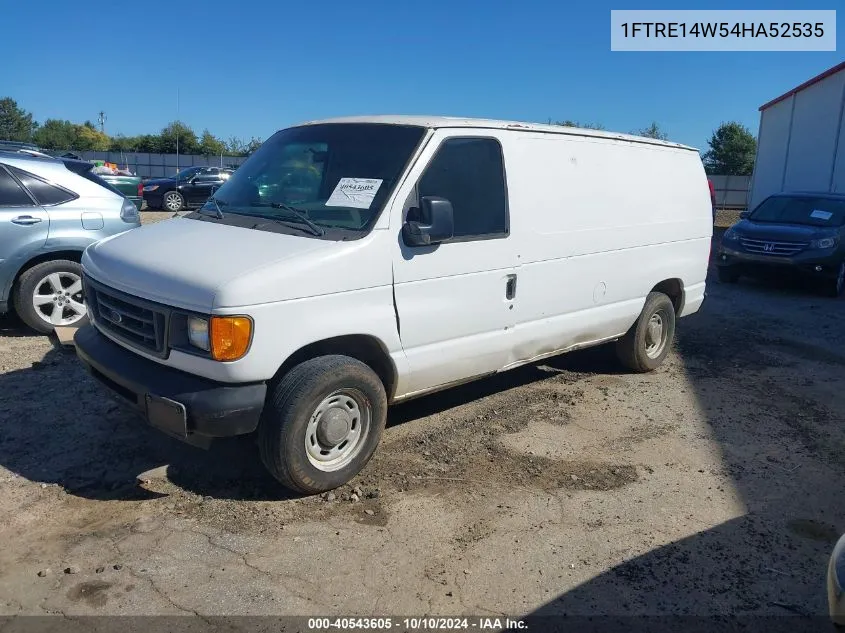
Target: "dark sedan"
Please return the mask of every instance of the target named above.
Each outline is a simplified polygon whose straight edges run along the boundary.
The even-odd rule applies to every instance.
[[[200,206],[210,197],[213,190],[221,186],[234,171],[224,168],[194,166],[182,170],[173,178],[164,178],[152,179],[145,181],[143,189],[143,196],[149,208],[176,212],[184,208],[196,207]]]
[[[723,236],[717,259],[719,279],[724,282],[736,282],[741,275],[754,275],[774,272],[783,275],[801,275],[817,282],[826,294],[835,297],[841,295],[845,286],[845,227],[845,195],[826,193],[783,193],[770,196],[751,212],[744,212],[740,221],[728,229]]]

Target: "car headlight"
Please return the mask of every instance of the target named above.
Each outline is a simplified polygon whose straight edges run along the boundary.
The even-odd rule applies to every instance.
[[[124,222],[140,222],[140,217],[137,206],[132,201],[125,197],[121,207],[120,216]]]
[[[151,192],[156,190],[160,187],[157,185],[147,185],[143,187],[143,191],[146,192]]]
[[[209,336],[209,327],[208,320],[197,317],[189,317],[187,323],[188,335],[188,339],[191,345],[205,351],[210,351]]]
[[[839,240],[835,237],[829,237],[827,238],[823,238],[812,240],[808,246],[812,249],[823,249],[832,248],[836,246]]]
[[[723,241],[738,241],[739,237],[738,233],[732,228],[728,228],[723,236]]]

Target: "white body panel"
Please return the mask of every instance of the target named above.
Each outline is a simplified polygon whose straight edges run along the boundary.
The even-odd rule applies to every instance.
[[[88,250],[82,261],[87,273],[100,282],[136,296],[206,314],[246,314],[254,319],[254,338],[249,352],[243,359],[225,364],[173,350],[166,360],[136,352],[158,362],[219,381],[235,383],[270,379],[289,356],[306,345],[342,335],[365,335],[375,339],[390,359],[397,379],[392,399],[397,400],[485,374],[503,370],[558,352],[619,337],[635,322],[647,295],[659,282],[678,279],[683,290],[680,317],[697,311],[703,301],[712,226],[708,187],[698,153],[682,146],[609,133],[456,119],[353,119],[425,125],[431,129],[369,235],[359,240],[340,242],[266,232],[186,219],[168,221],[109,239]],[[407,199],[443,140],[456,136],[496,138],[502,148],[505,166],[510,230],[506,237],[460,241],[422,248],[405,246],[401,233]],[[507,278],[516,276],[515,297],[506,297]]]

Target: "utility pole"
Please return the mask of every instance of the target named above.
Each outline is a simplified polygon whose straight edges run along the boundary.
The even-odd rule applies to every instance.
[[[103,134],[104,132],[104,126],[107,119],[106,115],[104,111],[100,111],[98,117],[98,122],[100,126],[100,130]]]

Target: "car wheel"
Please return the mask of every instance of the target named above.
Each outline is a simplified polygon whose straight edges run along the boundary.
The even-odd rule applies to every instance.
[[[718,267],[718,278],[721,283],[736,283],[739,279],[740,275],[735,269],[726,267]]]
[[[625,367],[639,373],[652,371],[662,363],[668,353],[674,336],[675,326],[675,309],[669,297],[662,293],[652,292],[647,297],[641,314],[625,335],[616,342],[616,350],[618,358]]]
[[[839,264],[836,277],[828,281],[826,287],[826,293],[827,295],[835,298],[841,296],[845,288],[845,260]]]
[[[167,211],[176,212],[180,211],[184,205],[184,200],[181,194],[175,191],[171,191],[164,194],[162,202],[163,209]]]
[[[80,326],[87,320],[87,312],[83,302],[82,291],[82,269],[79,263],[68,260],[54,260],[38,264],[25,271],[20,277],[14,291],[13,302],[16,312],[23,322],[31,328],[43,334],[51,333],[56,326]]]
[[[287,488],[304,494],[313,494],[333,489],[346,483],[364,467],[376,449],[386,422],[387,400],[384,385],[372,369],[358,360],[340,355],[328,355],[309,360],[297,365],[272,387],[259,425],[258,440],[262,462],[272,475]]]

